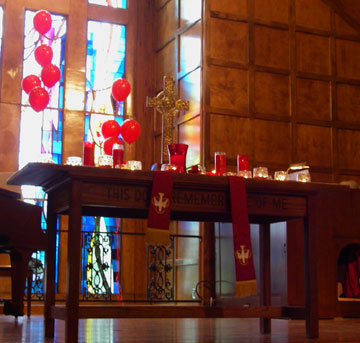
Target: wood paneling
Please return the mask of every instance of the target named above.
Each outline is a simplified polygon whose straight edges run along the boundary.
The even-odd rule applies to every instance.
[[[336,68],[337,76],[347,78],[360,79],[360,66],[358,56],[360,56],[360,42],[347,40],[337,39],[336,42]]]
[[[308,164],[312,166],[327,167],[332,167],[331,133],[331,129],[327,127],[316,126],[310,125],[297,125],[297,135],[296,156],[297,160],[302,161],[307,161]]]
[[[162,7],[160,9],[157,14],[157,28],[156,32],[157,34],[156,41],[158,49],[162,47],[165,43],[174,38],[173,37],[177,28],[177,0],[170,0]]]
[[[339,165],[343,168],[360,170],[360,130],[351,130],[339,129],[337,132],[338,143]]]
[[[248,1],[246,0],[239,0],[235,1],[231,0],[221,0],[223,1],[215,0],[210,0],[210,10],[219,12],[233,14],[242,16],[246,16],[247,14],[247,5]]]
[[[254,15],[255,19],[260,19],[272,22],[288,23],[289,19],[289,0],[277,1],[279,0],[254,0]]]
[[[330,24],[331,12],[329,7],[321,0],[295,0],[295,14],[296,24],[300,26],[308,27],[313,29],[317,29],[329,31],[330,29]]]
[[[290,89],[289,84],[289,76],[287,75],[260,72],[256,72],[255,75],[254,90],[254,94],[255,112],[265,114],[273,114],[279,116],[290,116],[289,93]]]
[[[163,89],[163,76],[167,76],[175,78],[177,73],[176,72],[176,60],[174,57],[176,54],[176,44],[175,40],[173,40],[163,48],[157,53],[155,64],[156,72],[155,70],[156,86],[157,93]]]
[[[235,160],[238,153],[246,154],[250,153],[251,133],[251,124],[249,119],[243,118],[238,118],[234,116],[228,116],[211,114],[210,119],[210,145],[209,154],[207,157],[209,163],[213,163],[214,157],[214,153],[217,151],[226,151],[227,155],[227,159],[233,159]]]
[[[253,142],[254,148],[254,160],[258,163],[262,163],[264,167],[272,164],[290,163],[291,149],[290,144],[287,143],[291,141],[290,123],[278,122],[262,120],[255,120],[253,124],[255,133]]]
[[[298,32],[296,35],[296,54],[297,68],[299,71],[311,73],[324,74],[330,74],[330,42],[329,37],[323,36],[318,36],[314,34],[310,34]]]
[[[240,69],[211,66],[210,69],[210,73],[208,83],[210,98],[210,106],[213,107],[232,110],[238,113],[248,113],[248,71]]]
[[[210,50],[210,56],[215,59],[219,59],[241,64],[246,64],[248,61],[248,27],[245,23],[220,19],[212,18],[210,23],[211,27]]]
[[[336,94],[337,102],[337,119],[341,121],[348,122],[353,122],[360,123],[360,118],[359,114],[360,112],[360,85],[354,85],[338,83],[336,90],[337,90]]]
[[[335,17],[335,29],[338,34],[342,35],[346,35],[359,36],[360,33],[357,31],[351,26],[340,16],[336,14]]]
[[[254,40],[255,62],[256,65],[285,69],[288,69],[290,60],[289,53],[289,32],[286,30],[271,28],[264,26],[256,25],[254,32]]]
[[[304,118],[322,120],[331,120],[331,87],[330,82],[310,79],[297,78],[296,83],[296,114],[298,118]]]

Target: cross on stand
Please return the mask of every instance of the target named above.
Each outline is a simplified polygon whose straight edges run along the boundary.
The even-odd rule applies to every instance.
[[[147,107],[151,107],[155,108],[158,112],[162,114],[162,134],[161,157],[161,163],[169,163],[169,158],[167,150],[167,145],[174,143],[173,135],[173,131],[174,121],[175,117],[180,110],[189,110],[189,101],[184,101],[178,98],[174,90],[174,79],[170,77],[164,76],[164,85],[163,90],[157,96],[152,98],[148,97],[146,99],[146,103]]]

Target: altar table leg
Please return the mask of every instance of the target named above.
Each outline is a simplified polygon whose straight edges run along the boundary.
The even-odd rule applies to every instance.
[[[69,216],[68,250],[67,270],[66,281],[66,306],[65,329],[65,343],[74,343],[78,342],[79,299],[80,285],[81,246],[81,231],[82,217],[81,194],[81,183],[73,180],[71,194]]]
[[[271,286],[270,263],[270,223],[264,223],[260,225],[259,242],[260,246],[259,255],[260,260],[259,273],[259,277],[260,283],[259,287],[260,299],[260,306],[271,306]],[[260,318],[260,327],[261,333],[265,334],[271,332],[271,318]]]
[[[210,305],[210,299],[216,300],[215,299],[216,294],[215,289],[215,228],[214,223],[210,222],[204,222],[204,229],[202,237],[202,253],[201,255],[203,260],[202,263],[202,279],[204,282],[202,285],[202,305]]]
[[[318,298],[317,275],[317,253],[316,244],[317,240],[316,233],[316,221],[314,213],[316,213],[316,200],[315,196],[309,196],[308,201],[308,217],[304,219],[304,243],[305,261],[304,259],[305,267],[305,310],[306,328],[307,338],[317,338],[319,335],[318,310]]]
[[[48,196],[47,219],[47,245],[45,255],[45,288],[44,311],[44,323],[45,337],[54,337],[54,318],[51,317],[51,308],[55,303],[55,281],[56,259],[56,239],[57,217],[56,213],[53,210],[53,196],[50,192]]]

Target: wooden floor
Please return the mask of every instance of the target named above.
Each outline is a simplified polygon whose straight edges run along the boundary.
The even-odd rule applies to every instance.
[[[313,342],[324,342],[328,343],[339,342],[360,342],[360,319],[320,320],[320,339],[307,340],[305,336],[305,323],[301,320],[286,320],[276,319],[272,320],[272,334],[263,335],[259,334],[259,319],[253,319],[168,319],[92,319],[80,320],[80,327],[79,342],[94,343],[115,343],[124,342],[129,343],[133,342],[142,343],[209,343],[213,342],[220,343],[231,343],[235,342],[244,343],[250,342],[255,343],[281,343],[290,342],[294,343]],[[25,317],[20,317],[16,320],[12,317],[0,315],[0,343],[21,342],[31,343],[48,342],[64,342],[64,328],[63,321],[56,321],[56,335],[54,340],[43,338],[43,317],[39,315],[34,315],[29,318]]]

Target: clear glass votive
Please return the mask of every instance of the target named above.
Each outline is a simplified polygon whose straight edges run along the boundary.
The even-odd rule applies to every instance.
[[[269,175],[268,172],[268,168],[264,167],[257,167],[253,169],[253,178],[264,179],[268,179]]]
[[[131,161],[127,161],[126,165],[129,170],[142,170],[142,163],[141,161],[129,160]]]
[[[302,182],[311,182],[311,178],[309,172],[307,171],[303,171],[305,172],[299,172],[297,175],[297,181]]]
[[[247,179],[250,178],[252,178],[252,172],[248,170],[240,170],[242,171],[238,171],[237,176],[243,177]]]
[[[161,167],[161,171],[175,171],[173,172],[177,171],[178,167],[174,164],[162,164]]]
[[[276,180],[283,181],[287,181],[288,179],[288,173],[285,171],[276,171],[274,174],[274,179]]]
[[[112,168],[113,166],[113,159],[111,155],[100,155],[98,159],[98,163],[97,166],[99,167],[108,168]]]
[[[215,167],[216,175],[218,175],[222,176],[226,174],[226,153],[224,152],[215,152]]]
[[[49,163],[54,164],[53,157],[52,159],[52,154],[44,153],[45,154],[40,154],[37,160],[37,162],[42,163]]]
[[[66,165],[77,166],[82,166],[82,162],[83,162],[82,158],[77,156],[71,156],[67,157],[66,161]]]

